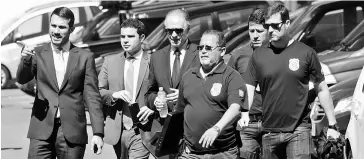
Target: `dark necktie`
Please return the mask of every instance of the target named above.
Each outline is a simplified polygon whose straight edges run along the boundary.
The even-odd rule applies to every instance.
[[[174,53],[175,57],[175,58],[173,66],[172,81],[172,85],[175,89],[178,82],[178,77],[180,70],[180,55],[181,53],[178,48],[177,48]]]

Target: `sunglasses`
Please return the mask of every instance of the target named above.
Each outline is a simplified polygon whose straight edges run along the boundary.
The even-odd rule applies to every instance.
[[[165,29],[166,32],[170,35],[174,34],[172,33],[174,32],[178,35],[182,34],[184,30],[185,29],[178,28],[175,28],[171,29]]]
[[[277,23],[265,24],[263,26],[264,28],[269,29],[269,27],[271,27],[276,30],[277,30],[281,28],[283,24],[283,22],[279,22],[281,23]]]
[[[216,46],[214,49],[212,46],[206,45],[198,45],[197,48],[197,50],[201,51],[205,48],[206,51],[212,51],[221,46]]]

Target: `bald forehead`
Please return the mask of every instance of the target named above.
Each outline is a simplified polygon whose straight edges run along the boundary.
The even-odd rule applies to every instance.
[[[203,34],[203,37],[202,35],[200,43],[201,45],[205,45],[214,46],[212,47],[217,46],[218,40],[218,36],[214,34]]]
[[[166,28],[185,28],[186,21],[183,14],[181,13],[176,12],[172,13],[168,15],[167,16],[165,22]]]

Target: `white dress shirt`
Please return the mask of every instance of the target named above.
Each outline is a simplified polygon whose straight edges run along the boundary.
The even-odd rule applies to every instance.
[[[133,61],[134,70],[134,74],[133,80],[134,78],[133,87],[133,93],[134,95],[132,101],[134,103],[136,99],[136,90],[139,73],[139,71],[142,55],[142,50],[139,51],[139,52],[134,55],[135,59],[134,63]],[[127,75],[127,71],[129,67],[130,61],[129,62],[128,57],[131,55],[128,53],[124,53],[126,54],[126,58],[124,66],[124,81],[126,81]]]
[[[57,77],[65,77],[64,76],[66,71],[68,60],[70,48],[70,42],[68,42],[63,46],[61,51],[58,49],[53,44],[51,45],[53,56],[55,71]],[[57,78],[58,86],[60,89],[61,87],[61,85],[64,79],[64,78],[60,80],[60,79]],[[57,114],[56,117],[59,118],[60,116],[60,112],[61,111],[57,110]],[[62,53],[63,55],[63,62],[62,59]]]

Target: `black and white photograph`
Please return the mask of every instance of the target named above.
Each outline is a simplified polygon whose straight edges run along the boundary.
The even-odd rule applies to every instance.
[[[364,159],[364,1],[360,0],[214,0],[58,0],[7,0],[1,2],[0,56],[1,62],[1,158],[6,159],[201,159]]]

